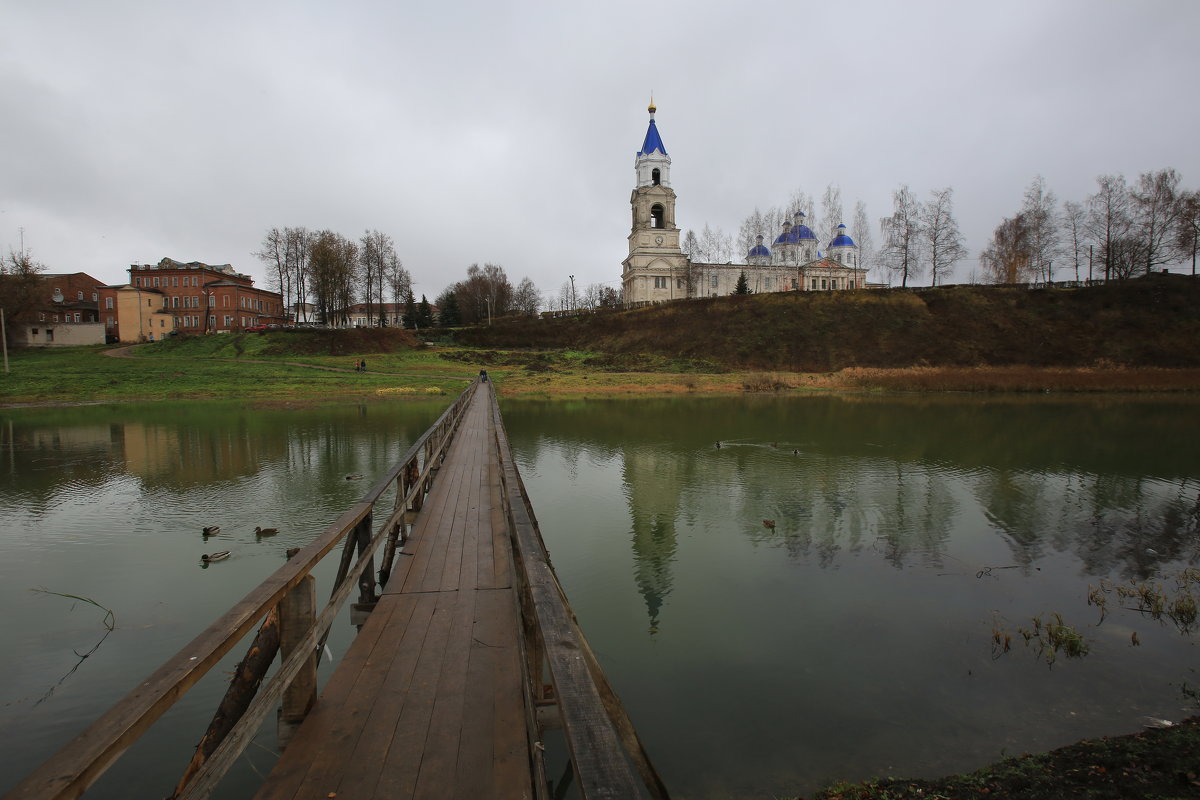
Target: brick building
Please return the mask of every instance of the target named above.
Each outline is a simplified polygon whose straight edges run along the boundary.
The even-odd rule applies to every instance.
[[[286,322],[281,294],[253,287],[252,277],[235,272],[230,265],[210,265],[199,262],[181,262],[164,257],[158,264],[130,265],[130,284],[100,288],[100,318],[110,333],[122,341],[140,341],[148,339],[151,332],[157,338],[171,330],[183,333],[198,334],[237,331],[262,324]],[[147,316],[145,309],[148,301],[154,317]]]
[[[101,283],[84,272],[41,274],[39,290],[31,305],[17,314],[11,322],[13,343],[38,346],[66,346],[100,344],[104,343],[104,333],[98,324],[98,301]]]

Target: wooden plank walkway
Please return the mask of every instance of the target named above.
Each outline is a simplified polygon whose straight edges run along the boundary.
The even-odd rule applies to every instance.
[[[490,394],[483,386],[474,397],[382,597],[310,713],[256,797],[265,800],[289,798],[533,798],[519,638],[520,626],[512,572],[512,558],[501,498]]]

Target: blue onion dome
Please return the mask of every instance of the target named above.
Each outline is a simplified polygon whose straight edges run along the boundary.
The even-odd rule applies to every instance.
[[[852,247],[856,246],[855,241],[845,233],[846,229],[845,224],[839,224],[836,237],[830,243],[830,248],[847,246]]]
[[[783,231],[774,242],[774,244],[786,244],[794,241],[791,232],[791,223],[785,221],[783,225]]]
[[[762,244],[763,240],[763,236],[760,234],[756,236],[756,245],[748,252],[748,257],[755,257],[759,256],[766,257],[770,257],[770,250]]]
[[[816,237],[810,228],[805,225],[793,226],[793,231],[794,241],[816,240]]]

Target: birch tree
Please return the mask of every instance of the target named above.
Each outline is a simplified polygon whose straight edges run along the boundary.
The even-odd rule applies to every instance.
[[[1028,227],[1022,212],[1011,218],[1006,218],[996,227],[989,245],[980,253],[980,262],[986,279],[993,283],[1002,284],[1014,284],[1028,282],[1033,276],[1033,271],[1030,265],[1028,238]]]
[[[822,204],[821,225],[818,231],[814,225],[814,231],[820,240],[827,247],[837,234],[837,226],[845,222],[843,218],[843,211],[840,187],[830,184],[826,188],[822,198]]]
[[[541,294],[531,279],[526,276],[519,283],[513,293],[512,307],[514,311],[530,316],[536,316],[540,310]]]
[[[1182,258],[1191,260],[1191,275],[1196,276],[1197,253],[1200,248],[1200,191],[1183,192],[1180,198],[1180,223],[1177,230],[1174,244],[1177,254]]]
[[[920,272],[921,226],[922,204],[913,195],[907,185],[901,185],[893,194],[894,213],[880,220],[881,237],[883,242],[880,252],[880,261],[893,277],[899,276],[902,287],[906,287],[909,279],[918,277]]]
[[[1098,191],[1087,199],[1088,212],[1087,229],[1090,237],[1096,244],[1104,269],[1105,281],[1115,278],[1114,270],[1121,262],[1121,257],[1129,246],[1121,244],[1128,236],[1131,225],[1130,209],[1131,201],[1124,177],[1119,175],[1102,175],[1097,177]]]
[[[1044,178],[1038,174],[1025,192],[1021,214],[1026,234],[1025,239],[1030,269],[1037,280],[1049,282],[1053,280],[1053,263],[1059,252],[1057,201],[1053,192],[1046,188]]]
[[[1087,235],[1087,211],[1083,204],[1075,201],[1065,201],[1060,218],[1065,240],[1065,252],[1074,270],[1074,281],[1081,281],[1081,268],[1087,243],[1086,239]]]
[[[865,203],[860,200],[856,204],[852,231],[851,235],[858,247],[859,265],[864,268],[870,269],[874,261],[875,255],[874,251],[873,238]]]
[[[1135,233],[1141,243],[1145,274],[1150,275],[1157,267],[1176,262],[1178,253],[1171,245],[1179,223],[1182,208],[1179,198],[1180,175],[1173,169],[1164,169],[1159,171],[1140,174],[1137,184],[1130,193]]]
[[[920,216],[922,243],[922,249],[927,257],[930,272],[931,284],[935,286],[950,273],[955,263],[965,257],[967,252],[958,224],[953,215],[952,188],[948,187],[932,191],[930,199],[923,205]]]

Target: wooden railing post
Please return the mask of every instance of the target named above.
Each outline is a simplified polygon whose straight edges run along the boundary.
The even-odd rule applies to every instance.
[[[316,619],[316,583],[313,575],[307,575],[284,596],[279,603],[281,657],[286,660],[311,629]],[[284,693],[277,720],[277,734],[280,751],[286,748],[295,731],[306,716],[317,698],[317,663],[319,654],[315,650]],[[299,549],[295,548],[287,550],[289,559],[295,556]]]

